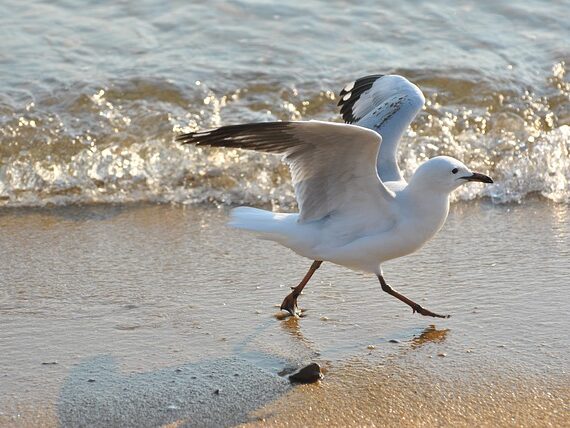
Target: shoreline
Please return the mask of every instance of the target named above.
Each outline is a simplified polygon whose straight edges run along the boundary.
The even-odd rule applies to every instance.
[[[569,305],[565,279],[569,276],[570,209],[566,206],[531,201],[523,206],[499,206],[477,202],[453,204],[448,222],[434,241],[416,254],[386,266],[386,273],[396,286],[433,309],[452,312],[451,320],[434,320],[412,314],[405,306],[382,295],[372,277],[328,264],[322,268],[300,301],[306,317],[277,319],[278,305],[290,284],[305,272],[307,261],[278,246],[225,227],[226,210],[159,205],[72,207],[22,212],[0,209],[0,256],[5,262],[0,269],[0,341],[4,348],[0,360],[0,376],[5,393],[0,398],[0,426],[146,425],[150,426],[323,425],[443,426],[490,425],[560,426],[567,422],[570,397],[567,355],[569,322],[563,309]],[[279,373],[317,361],[324,369],[326,378],[317,384],[293,386]],[[470,245],[476,238],[482,249],[474,253]]]

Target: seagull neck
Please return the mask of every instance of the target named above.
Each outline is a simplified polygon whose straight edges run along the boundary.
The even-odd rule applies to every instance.
[[[422,245],[439,231],[445,222],[449,211],[449,193],[435,190],[427,186],[416,183],[414,186],[413,182],[400,194],[402,199],[401,207],[407,213],[404,228],[414,234],[414,239],[417,239]]]
[[[429,193],[432,197],[436,195],[449,196],[449,192],[443,190],[434,185],[434,183],[430,180],[426,180],[423,175],[416,172],[410,179],[406,188],[407,191],[411,194],[416,194],[420,195],[422,194]]]
[[[449,192],[443,191],[436,189],[420,179],[412,179],[404,191],[405,199],[417,209],[421,207],[430,211],[434,211],[441,215],[446,216],[449,206]],[[421,208],[420,211],[424,211]]]

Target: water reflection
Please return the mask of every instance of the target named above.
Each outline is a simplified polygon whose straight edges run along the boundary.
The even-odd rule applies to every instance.
[[[421,334],[412,338],[411,343],[411,348],[415,349],[419,348],[428,343],[441,343],[446,340],[449,329],[442,329],[438,330],[435,325],[430,325],[429,327],[425,328]]]
[[[301,318],[297,317],[289,316],[286,318],[281,320],[280,324],[282,329],[289,334],[289,336],[293,338],[293,340],[301,344],[304,349],[309,351],[313,356],[320,355],[319,351],[316,350],[316,346],[313,342],[306,338],[301,329]]]

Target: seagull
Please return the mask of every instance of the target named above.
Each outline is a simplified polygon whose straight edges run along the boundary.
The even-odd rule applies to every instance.
[[[376,274],[383,291],[412,307],[413,313],[440,318],[450,317],[432,312],[392,288],[384,279],[382,267],[384,262],[410,254],[418,250],[442,228],[449,212],[450,194],[463,184],[471,182],[494,183],[487,175],[472,171],[459,160],[446,156],[438,156],[421,163],[407,183],[397,164],[398,145],[402,135],[424,105],[425,99],[420,89],[401,75],[377,75],[362,77],[344,87],[340,93],[340,113],[345,123],[318,121],[280,121],[223,126],[216,129],[177,135],[176,141],[185,144],[255,150],[282,155],[284,162],[289,166],[299,213],[278,213],[250,207],[239,207],[232,210],[229,225],[255,233],[262,238],[274,241],[313,261],[307,273],[281,304],[281,308],[294,316],[299,314],[297,299],[317,269],[326,261],[351,269]]]

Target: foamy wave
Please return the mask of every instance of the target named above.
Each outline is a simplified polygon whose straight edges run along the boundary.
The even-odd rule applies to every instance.
[[[177,146],[174,142],[156,140],[122,147],[119,143],[99,151],[89,148],[83,149],[65,162],[19,160],[5,164],[0,169],[0,203],[5,206],[41,206],[49,204],[100,203],[124,203],[142,201],[190,204],[211,203],[230,205],[242,204],[271,206],[283,209],[291,209],[295,203],[287,169],[281,163],[278,157],[240,151]],[[570,202],[570,158],[569,154],[570,126],[564,126],[540,136],[527,146],[524,155],[512,150],[499,156],[493,166],[486,165],[486,156],[474,156],[470,165],[493,176],[495,184],[486,186],[471,184],[464,186],[456,192],[455,199],[466,200],[487,197],[496,203],[519,202],[527,195],[535,193],[556,202],[565,203]],[[433,151],[432,143],[427,140],[408,145],[403,156],[403,168],[409,173]],[[497,147],[504,145],[511,147],[511,143],[498,141]]]
[[[257,84],[218,95],[201,81],[188,88],[165,81],[152,82],[137,79],[101,88],[87,86],[68,88],[59,93],[18,106],[4,116],[0,129],[0,206],[41,206],[52,204],[153,202],[190,204],[211,203],[229,205],[249,204],[287,210],[296,207],[287,169],[277,157],[258,153],[180,146],[173,142],[173,136],[179,132],[239,122],[284,119],[309,119],[338,120],[331,88],[313,92],[287,88],[277,94],[273,86]],[[491,175],[496,184],[486,186],[471,184],[461,187],[454,196],[456,200],[488,198],[497,203],[521,202],[528,194],[538,194],[557,203],[570,203],[570,128],[564,115],[570,92],[570,86],[565,80],[565,63],[555,64],[545,84],[547,95],[538,96],[527,91],[519,94],[480,84],[478,95],[465,102],[460,87],[471,82],[455,83],[459,89],[442,105],[441,96],[428,81],[418,83],[426,90],[427,105],[401,143],[400,166],[408,177],[420,163],[433,156],[445,154],[461,159],[473,169]]]

